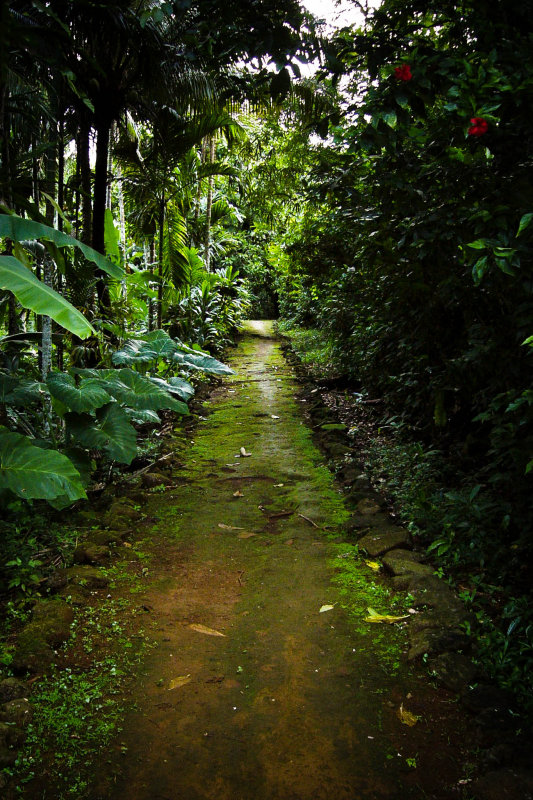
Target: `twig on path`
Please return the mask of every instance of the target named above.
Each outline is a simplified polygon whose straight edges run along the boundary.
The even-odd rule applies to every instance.
[[[317,524],[312,520],[306,516],[298,512],[298,516],[308,522],[313,526],[318,529],[323,529],[322,527]]]
[[[243,583],[242,578],[245,573],[245,571],[244,570],[240,570],[238,576],[238,582],[242,587]]]

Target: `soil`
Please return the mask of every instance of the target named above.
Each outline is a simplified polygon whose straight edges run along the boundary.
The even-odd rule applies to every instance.
[[[469,723],[454,694],[432,686],[424,665],[407,662],[407,621],[388,626],[365,623],[368,606],[389,615],[395,595],[382,578],[374,575],[345,533],[348,516],[341,493],[303,420],[295,379],[268,324],[253,323],[230,362],[235,372],[212,396],[169,487],[160,493],[145,494],[142,510],[150,522],[141,546],[150,556],[144,591],[137,601],[149,613],[157,646],[146,656],[123,701],[131,707],[118,739],[102,754],[86,797],[92,800],[394,800],[398,798],[459,799],[464,785]],[[28,797],[53,798],[50,780],[28,788]]]

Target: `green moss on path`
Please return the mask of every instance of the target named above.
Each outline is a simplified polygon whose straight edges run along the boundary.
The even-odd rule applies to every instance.
[[[458,751],[443,743],[455,724],[450,696],[437,694],[403,665],[404,633],[397,628],[364,624],[368,605],[388,614],[396,601],[383,584],[376,582],[352,543],[343,541],[341,531],[347,515],[342,498],[302,418],[294,380],[277,343],[256,325],[231,359],[236,374],[215,392],[186,452],[187,465],[175,475],[177,486],[149,496],[144,512],[157,519],[142,545],[149,567],[139,605],[148,609],[157,647],[147,657],[132,687],[133,711],[126,717],[120,739],[105,751],[93,783],[82,796],[95,800],[174,798],[184,800],[342,800],[413,797],[457,798]],[[415,728],[403,726],[396,715],[401,702],[423,717]],[[223,634],[210,636],[204,628]]]

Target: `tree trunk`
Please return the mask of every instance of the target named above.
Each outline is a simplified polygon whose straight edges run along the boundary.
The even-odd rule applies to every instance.
[[[52,322],[50,316],[42,315],[42,348],[41,377],[44,382],[51,369],[52,353]],[[51,131],[51,138],[50,147],[46,155],[46,171],[45,184],[48,195],[54,199],[56,192],[56,186],[57,164],[56,159],[57,129]],[[46,252],[43,264],[43,282],[53,289],[53,266],[50,256]],[[50,227],[54,227],[55,213],[53,205],[47,199],[46,204],[46,222]]]
[[[64,115],[62,110],[59,115],[58,130],[58,167],[57,190],[57,202],[60,209],[64,212],[64,187],[65,165],[65,146]],[[62,341],[56,346],[57,366],[58,370],[63,371],[63,345]],[[62,294],[63,284],[63,277],[58,271],[57,280],[57,291]],[[63,217],[58,214],[57,224],[58,230],[63,231]]]
[[[159,223],[159,243],[158,266],[158,290],[157,313],[157,326],[160,330],[162,326],[162,313],[163,291],[163,267],[164,245],[164,234],[165,212],[165,199],[163,195],[160,206]]]
[[[107,171],[108,167],[109,138],[111,125],[111,121],[106,118],[100,118],[97,127],[97,139],[94,186],[92,232],[92,248],[105,255],[105,216],[108,175]],[[109,292],[105,277],[105,273],[98,268],[95,272],[99,312],[103,319],[109,319],[111,315]]]
[[[145,262],[146,268],[152,277],[155,255],[155,241],[153,237],[150,241],[149,251],[146,242],[144,251],[145,255]],[[153,330],[153,302],[150,295],[148,302],[148,329],[149,331]]]
[[[86,244],[90,245],[92,236],[92,218],[91,185],[90,150],[90,130],[87,125],[83,125],[80,129],[78,140],[77,161],[79,167],[81,187],[82,209],[82,224],[81,241]]]
[[[197,233],[199,217],[202,192],[202,187],[203,181],[199,176],[195,202],[194,217],[190,241],[190,246],[194,247],[196,244],[194,237]],[[207,143],[207,138],[204,138],[201,143],[200,162],[201,165],[205,164]]]
[[[204,246],[204,251],[205,267],[207,272],[210,272],[211,260],[210,246],[211,240],[211,219],[213,196],[214,177],[211,174],[208,179],[208,189],[206,211],[206,224]],[[209,159],[208,163],[212,164],[214,162],[215,152],[215,140],[213,136],[209,136]]]

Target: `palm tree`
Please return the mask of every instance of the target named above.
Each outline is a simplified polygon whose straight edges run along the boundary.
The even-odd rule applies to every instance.
[[[215,163],[199,165],[194,148],[206,137],[220,130],[231,141],[242,136],[242,129],[227,113],[214,109],[207,113],[190,118],[180,116],[175,110],[168,107],[159,107],[153,115],[153,133],[145,139],[140,153],[132,142],[126,147],[123,139],[116,152],[122,167],[125,192],[131,208],[129,218],[143,234],[158,244],[158,307],[157,326],[162,327],[163,285],[171,279],[175,289],[183,288],[188,282],[187,235],[187,216],[193,205],[194,187],[191,177],[191,167],[196,166],[195,179],[232,172],[228,167]]]

